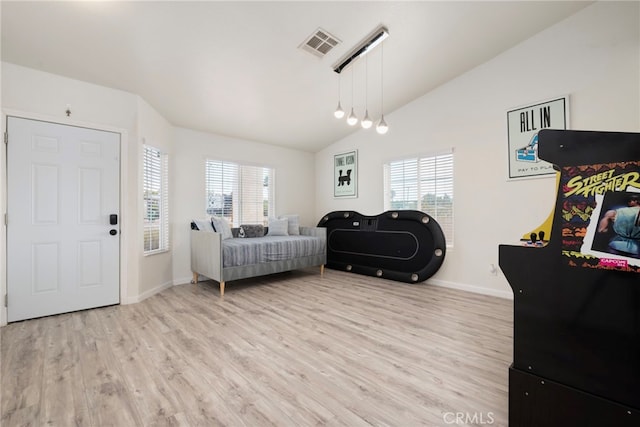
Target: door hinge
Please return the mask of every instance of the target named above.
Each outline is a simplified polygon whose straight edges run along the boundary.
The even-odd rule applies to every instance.
[[[7,144],[8,144],[8,132],[5,132],[4,135],[4,143]]]
[[[5,226],[8,226],[8,215],[6,212],[4,215],[4,220]]]
[[[8,307],[8,294],[5,294],[4,302],[4,306],[7,307]]]

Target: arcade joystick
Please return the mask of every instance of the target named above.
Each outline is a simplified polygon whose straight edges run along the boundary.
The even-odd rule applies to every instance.
[[[545,245],[544,241],[543,241],[545,233],[545,232],[541,230],[538,234],[539,239],[538,241],[534,241],[534,246],[541,247]]]

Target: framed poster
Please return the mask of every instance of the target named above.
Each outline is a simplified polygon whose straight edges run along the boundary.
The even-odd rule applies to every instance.
[[[551,176],[555,176],[555,172],[551,164],[538,158],[538,131],[542,129],[568,129],[568,96],[559,98],[521,107],[507,112],[508,142],[509,179]]]
[[[357,150],[334,155],[334,180],[333,184],[334,190],[334,197],[357,197]]]

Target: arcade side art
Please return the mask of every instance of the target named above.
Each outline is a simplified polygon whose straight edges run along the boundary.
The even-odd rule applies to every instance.
[[[562,253],[567,259],[569,266],[599,269],[610,269],[640,272],[640,161],[565,167],[560,185],[562,193]]]

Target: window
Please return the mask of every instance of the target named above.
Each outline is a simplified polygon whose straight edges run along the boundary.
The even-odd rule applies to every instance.
[[[274,216],[274,170],[270,168],[242,165],[230,162],[211,160],[207,159],[205,168],[206,190],[206,211],[208,215],[225,217],[234,227],[244,224],[259,224],[268,225],[268,216]]]
[[[384,175],[385,197],[384,204],[385,210],[404,209],[423,211],[433,217],[441,227],[445,236],[448,248],[453,246],[453,151],[430,156],[411,158],[390,162],[384,165]]]
[[[143,230],[144,238],[144,254],[169,250],[169,230],[168,207],[168,155],[154,148],[145,145],[143,157],[143,187],[144,209]]]

